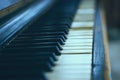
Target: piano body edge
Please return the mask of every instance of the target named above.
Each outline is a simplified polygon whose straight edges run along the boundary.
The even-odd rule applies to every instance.
[[[111,66],[110,68],[111,65],[110,64],[109,54],[108,43],[107,33],[107,30],[106,25],[107,27],[106,22],[106,17],[105,10],[103,6],[103,5],[102,3],[100,7],[101,13],[102,23],[103,37],[104,44],[105,56],[105,60],[104,73],[104,80],[112,80]]]

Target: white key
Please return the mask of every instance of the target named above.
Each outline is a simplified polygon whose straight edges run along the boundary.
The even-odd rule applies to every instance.
[[[67,39],[65,43],[67,44],[68,43],[76,43],[80,44],[81,43],[86,43],[84,42],[88,43],[92,43],[93,41],[93,39]]]
[[[94,9],[95,6],[94,5],[95,1],[93,0],[85,0],[81,1],[81,3],[79,7],[79,9]]]
[[[65,50],[61,51],[61,53],[66,54],[92,54],[92,50],[91,49],[89,50],[82,50],[78,49],[80,50]]]
[[[92,14],[78,14],[74,19],[74,21],[78,22],[76,21],[83,21],[81,22],[86,21],[93,21],[94,19],[94,15]]]
[[[78,9],[77,12],[77,14],[93,14],[94,16],[95,10],[93,9]]]
[[[81,42],[78,42],[78,43],[70,41],[65,43],[67,44],[65,45],[77,45],[75,44],[82,45],[92,45],[92,42],[83,42],[85,41]]]
[[[92,39],[94,37],[92,36],[69,36],[68,39]]]
[[[90,36],[91,35],[92,37],[93,33],[92,32],[88,32],[84,33],[80,32],[70,32],[68,36],[77,35],[75,36],[79,35],[77,36],[81,35],[83,38],[85,34],[87,37],[87,35]]]
[[[93,29],[89,30],[82,30],[84,29],[80,30],[82,29],[76,30],[75,31],[73,27],[71,30],[70,28],[70,32],[83,32],[84,33],[89,32],[93,32]]]
[[[77,28],[88,29],[92,29],[94,25],[94,22],[73,22],[72,24],[72,28]]]
[[[75,44],[69,43],[71,44],[66,44],[63,46],[92,46],[92,43],[83,43],[77,44],[79,43],[73,43]]]
[[[74,55],[70,54],[72,55],[61,55],[58,62],[60,64],[73,64],[71,63],[75,64],[77,63],[80,64],[91,64],[92,58],[92,54],[78,54]]]
[[[84,31],[76,30],[72,29],[74,30],[70,30],[69,34],[70,34],[77,33],[75,34],[84,33],[93,33],[93,30],[88,30]]]
[[[83,66],[77,65],[65,65],[63,64],[59,65],[58,61],[57,63],[58,64],[55,68],[54,66],[53,69],[60,69],[60,68],[64,70],[68,69],[73,70],[81,70],[79,69],[84,70],[86,71],[84,72],[89,71],[92,69],[90,68],[92,67],[87,64],[81,65]]]
[[[75,55],[62,55],[59,60],[56,64],[57,64],[56,67],[53,68],[54,72],[50,72],[46,73],[46,77],[47,76],[49,80],[62,80],[66,79],[68,80],[68,79],[72,80],[76,79],[75,80],[79,79],[82,80],[80,79],[85,80],[90,80],[91,76],[91,66],[92,60],[91,62],[92,58],[92,55],[90,54],[79,54]]]
[[[82,49],[86,50],[89,49],[87,50],[92,49],[92,46],[74,46],[76,47],[72,46],[68,46],[70,47],[63,47],[64,50],[72,50],[70,49],[75,50]]]
[[[69,33],[68,37],[71,36],[93,36],[93,33],[72,33],[74,34],[70,33]]]
[[[91,80],[91,74],[87,73],[86,74],[82,73],[76,73],[78,74],[71,73],[73,74],[67,73],[69,74],[63,73],[59,73],[56,71],[54,71],[54,74],[48,73],[50,74],[46,74],[47,78],[50,80]]]

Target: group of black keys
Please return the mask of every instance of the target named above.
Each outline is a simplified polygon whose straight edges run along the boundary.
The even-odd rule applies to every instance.
[[[69,30],[73,20],[73,18],[77,9],[79,2],[79,0],[59,0],[52,8],[35,22],[19,34],[18,33],[17,37],[7,44],[0,52],[0,79],[3,80],[46,80],[48,79],[45,77],[43,72],[53,71],[50,69],[55,66],[55,61],[57,61],[57,56],[61,55],[62,45],[64,45],[67,38],[67,34],[69,33]]]

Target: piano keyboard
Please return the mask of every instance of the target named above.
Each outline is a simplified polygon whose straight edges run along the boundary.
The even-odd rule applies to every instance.
[[[3,80],[55,80],[90,80],[92,79],[91,75],[92,71],[92,61],[93,37],[94,19],[95,11],[94,4],[95,0],[84,0],[80,1],[80,4],[78,4],[79,0],[71,0],[70,3],[66,2],[70,0],[60,0],[60,3],[57,3],[57,7],[54,8],[56,9],[52,9],[42,17],[33,24],[31,25],[22,32],[15,38],[8,43],[0,52],[2,53],[0,57],[0,68],[1,72],[0,73],[0,79]],[[61,4],[65,5],[66,6],[61,6]],[[77,12],[76,13],[77,6],[78,8]],[[74,16],[75,13],[75,18]]]

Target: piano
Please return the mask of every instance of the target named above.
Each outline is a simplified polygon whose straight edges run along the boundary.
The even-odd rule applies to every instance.
[[[111,80],[110,72],[110,68],[108,55],[105,44],[106,44],[107,40],[104,34],[106,29],[102,26],[106,26],[103,23],[104,19],[103,18],[104,12],[102,12],[99,3],[99,1],[95,0],[35,0],[29,5],[17,11],[10,14],[11,16],[8,15],[1,18],[0,33],[0,80]]]

